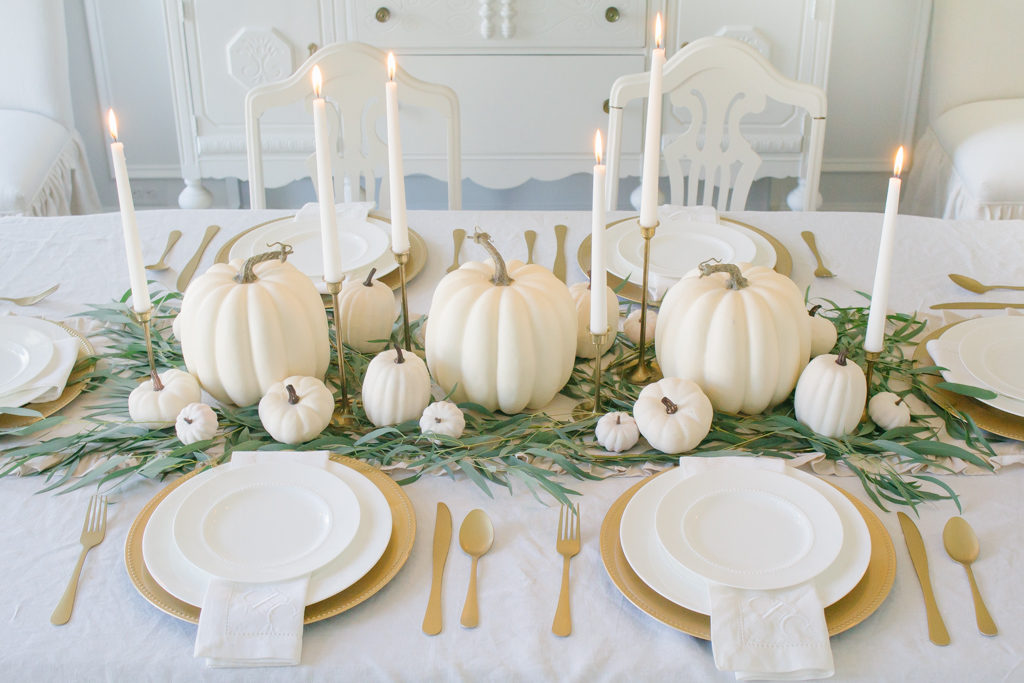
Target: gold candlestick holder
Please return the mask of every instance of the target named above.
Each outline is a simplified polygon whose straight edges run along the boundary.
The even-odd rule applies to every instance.
[[[641,232],[644,242],[641,301],[640,334],[637,350],[637,361],[625,369],[623,377],[632,384],[643,385],[660,380],[663,376],[661,370],[656,361],[646,361],[647,331],[646,324],[648,304],[648,291],[650,248],[651,241],[660,222],[660,221],[649,227],[640,225]]]
[[[164,387],[158,373],[155,362],[152,344],[152,334],[151,330],[152,318],[152,307],[144,312],[133,312],[133,316],[143,329],[144,334],[144,338],[152,382],[154,391],[161,391]]]
[[[407,296],[406,271],[406,266],[410,258],[410,249],[403,252],[393,252],[395,260],[398,265],[400,278],[400,284],[401,302],[403,325],[404,347],[406,351],[412,352],[412,345]]]
[[[865,353],[865,372],[868,397],[870,400],[871,387],[874,371],[874,367],[881,355],[881,352],[867,351]]]
[[[610,329],[601,334],[591,334],[592,342],[598,352],[594,359],[594,369],[593,373],[594,395],[592,399],[583,399],[573,410],[573,417],[577,420],[588,418],[601,413],[602,408],[601,395],[602,373],[602,354],[599,349],[608,341]]]
[[[355,418],[351,411],[351,404],[348,392],[344,353],[339,296],[342,286],[342,282],[325,282],[327,292],[331,296],[335,327],[335,337],[334,341],[337,358],[338,374],[338,384],[341,394],[339,409],[332,418],[332,426],[344,428],[349,428],[355,425]]]

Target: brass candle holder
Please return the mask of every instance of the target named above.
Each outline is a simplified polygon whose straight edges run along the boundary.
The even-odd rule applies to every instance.
[[[649,227],[640,225],[641,233],[644,240],[644,248],[642,278],[640,334],[637,350],[637,361],[626,368],[623,375],[626,380],[633,384],[644,385],[661,379],[663,375],[656,361],[646,361],[647,330],[646,325],[648,302],[648,291],[650,248],[651,241],[660,222],[660,221]]]
[[[348,392],[344,353],[339,296],[342,286],[342,282],[325,282],[327,292],[331,296],[335,327],[335,337],[334,341],[337,358],[339,388],[341,393],[340,404],[340,411],[336,411],[332,419],[332,425],[343,428],[351,428],[355,423],[355,418],[351,411],[351,404]]]
[[[143,312],[133,312],[134,317],[139,324],[143,329],[148,362],[150,367],[150,373],[154,391],[161,391],[164,387],[158,373],[155,362],[152,344],[151,322],[153,307]]]
[[[865,368],[866,384],[868,396],[870,398],[872,379],[873,379],[874,367],[881,355],[881,352],[869,351],[865,351]]]
[[[610,329],[601,334],[591,334],[592,343],[598,351],[594,359],[594,369],[593,373],[594,395],[592,399],[583,399],[573,410],[573,417],[578,420],[587,418],[601,413],[602,408],[601,395],[602,373],[602,355],[599,350],[607,341],[611,333]]]
[[[406,266],[410,259],[410,249],[403,252],[393,252],[395,260],[398,265],[400,280],[400,285],[402,316],[403,324],[404,347],[406,351],[412,352],[412,345],[407,297],[406,274]]]

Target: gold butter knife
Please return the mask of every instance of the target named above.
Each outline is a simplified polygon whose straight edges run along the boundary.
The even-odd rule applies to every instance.
[[[934,644],[944,646],[950,644],[950,638],[936,603],[931,584],[925,547],[919,529],[909,516],[902,512],[898,512],[898,517],[912,562],[914,568],[921,586],[926,608],[929,638]]]
[[[566,225],[554,225],[554,230],[556,238],[556,256],[552,268],[553,273],[561,282],[566,282],[566,268],[565,245],[568,229]]]
[[[443,572],[449,550],[452,533],[452,517],[449,509],[444,502],[438,502],[437,508],[433,544],[433,575],[430,594],[426,612],[422,626],[423,632],[429,635],[436,635],[442,631],[442,618],[441,595]]]
[[[1002,309],[1010,308],[1011,309],[1020,309],[1024,308],[1024,303],[994,302],[971,302],[950,302],[931,305],[930,308],[934,310],[947,310]]]
[[[524,236],[527,247],[527,264],[531,264],[534,262],[533,258],[533,254],[537,236],[536,230],[525,230]]]
[[[459,260],[461,247],[466,234],[465,229],[453,229],[453,261],[446,271],[450,273],[459,268]]]
[[[214,225],[210,225],[207,229],[205,234],[196,252],[190,260],[185,265],[180,274],[176,284],[179,292],[184,292],[197,268],[206,249],[212,240],[220,230],[220,226]]]

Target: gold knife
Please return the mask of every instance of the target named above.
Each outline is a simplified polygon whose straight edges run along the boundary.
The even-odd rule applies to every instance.
[[[433,575],[430,594],[426,612],[422,626],[423,633],[434,636],[442,631],[442,622],[441,593],[443,572],[449,550],[452,533],[452,517],[449,509],[444,502],[438,502],[437,508],[433,542]]]
[[[946,309],[953,310],[990,309],[1019,309],[1024,308],[1024,303],[985,302],[971,302],[952,302],[935,304],[930,306],[931,309],[938,310]]]
[[[922,588],[926,609],[929,637],[934,644],[944,646],[950,644],[950,637],[937,606],[933,592],[929,574],[928,563],[925,547],[919,530],[909,516],[902,512],[898,512],[898,517],[912,562],[914,568]]]
[[[565,242],[568,230],[568,226],[559,224],[554,226],[554,230],[556,238],[556,256],[552,268],[553,273],[561,282],[566,282],[566,269]]]
[[[459,268],[459,262],[461,246],[466,235],[466,230],[459,228],[453,230],[453,262],[448,268],[446,272],[450,273]]]
[[[205,234],[195,254],[187,263],[182,270],[176,284],[179,292],[184,292],[200,262],[205,251],[209,244],[219,231],[221,226],[214,225],[210,225],[207,229]]]

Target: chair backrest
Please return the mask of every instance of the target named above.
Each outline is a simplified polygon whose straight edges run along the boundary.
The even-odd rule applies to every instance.
[[[311,73],[314,66],[319,65],[324,77],[322,94],[327,99],[331,149],[336,152],[332,161],[337,197],[350,201],[377,201],[379,206],[386,206],[388,192],[386,139],[380,136],[385,127],[377,124],[385,117],[386,54],[374,47],[355,42],[328,45],[314,53],[286,80],[254,87],[246,94],[245,115],[250,202],[253,209],[265,209],[265,191],[260,124],[260,116],[269,109],[312,99]],[[396,74],[400,104],[436,110],[446,119],[448,200],[450,209],[461,209],[461,155],[459,102],[452,88],[420,81],[399,67]],[[308,159],[309,176],[316,182],[315,154]],[[380,197],[376,192],[376,180],[382,178]]]
[[[761,160],[749,141],[742,136],[741,120],[746,115],[764,110],[769,99],[802,108],[810,116],[810,129],[801,165],[801,178],[805,181],[803,210],[815,210],[820,175],[827,104],[825,92],[814,85],[802,83],[783,76],[756,50],[743,42],[723,37],[703,37],[683,47],[667,61],[664,68],[663,89],[673,107],[687,109],[690,115],[689,127],[662,149],[669,173],[672,204],[714,205],[720,210],[742,210]],[[616,208],[622,126],[622,110],[630,101],[648,97],[649,72],[620,77],[612,85],[609,106],[607,194],[609,208]],[[661,106],[660,101],[647,106]]]
[[[0,61],[4,66],[0,71],[0,108],[32,112],[46,116],[60,123],[70,130],[75,128],[71,97],[64,6],[62,0],[4,0],[0,15]]]

